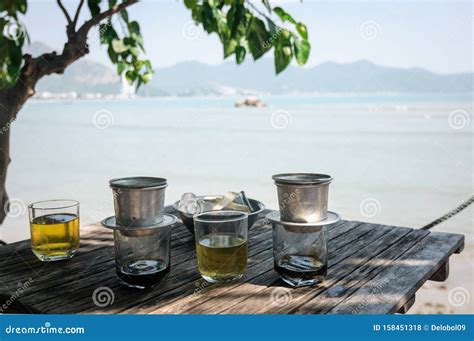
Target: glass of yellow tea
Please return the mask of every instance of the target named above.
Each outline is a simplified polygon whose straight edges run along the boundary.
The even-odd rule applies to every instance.
[[[28,206],[29,211],[32,251],[41,261],[54,261],[72,258],[79,247],[79,202],[72,200],[51,200],[33,203]]]
[[[198,214],[193,217],[195,231],[196,249],[198,264],[198,268],[201,275],[206,281],[213,283],[219,283],[233,281],[241,278],[246,270],[247,266],[248,250],[247,242],[248,234],[248,216],[245,212],[222,210],[224,211],[211,211]]]

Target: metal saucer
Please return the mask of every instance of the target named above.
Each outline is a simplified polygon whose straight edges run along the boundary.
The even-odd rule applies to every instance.
[[[320,226],[329,225],[338,222],[340,219],[340,215],[332,211],[328,211],[327,218],[319,221],[311,222],[307,223],[291,222],[281,220],[280,212],[276,211],[272,211],[266,215],[266,219],[273,222],[287,226],[295,226],[299,227],[314,226]]]
[[[290,222],[281,220],[280,213],[279,211],[272,211],[266,215],[265,219],[273,223],[279,225],[283,225],[286,230],[300,233],[313,232],[321,229],[321,227],[329,225],[336,223],[341,219],[339,214],[331,211],[327,211],[327,218],[323,220],[314,222],[306,223]]]
[[[114,231],[118,231],[123,235],[134,237],[141,237],[153,234],[153,230],[158,228],[167,227],[176,223],[178,219],[176,216],[169,214],[163,214],[163,220],[161,223],[153,225],[136,227],[137,226],[124,226],[117,224],[115,215],[104,219],[101,223],[103,227],[114,230]]]

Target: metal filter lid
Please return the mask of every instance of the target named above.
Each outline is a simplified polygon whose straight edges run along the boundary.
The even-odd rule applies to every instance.
[[[124,178],[119,178],[110,180],[109,183],[111,188],[126,189],[153,189],[162,188],[167,186],[167,179],[163,178],[155,177],[128,177]]]
[[[329,184],[334,179],[329,175],[325,174],[311,173],[284,173],[282,174],[277,174],[272,176],[272,178],[275,182],[275,184],[294,185],[314,185]]]

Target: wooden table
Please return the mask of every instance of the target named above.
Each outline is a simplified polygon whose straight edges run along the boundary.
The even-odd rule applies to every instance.
[[[444,281],[449,274],[449,258],[452,254],[461,252],[464,244],[464,235],[424,231],[403,227],[381,225],[352,221],[341,221],[330,228],[328,277],[321,285],[294,289],[287,287],[273,270],[271,227],[259,221],[249,232],[249,263],[247,273],[241,281],[224,285],[209,284],[200,278],[197,268],[193,236],[180,224],[173,228],[172,239],[172,269],[168,277],[155,288],[150,290],[133,290],[120,285],[115,274],[112,232],[97,225],[81,228],[81,246],[77,255],[71,260],[59,262],[42,263],[31,253],[29,240],[23,241],[0,247],[0,308],[7,312],[44,313],[119,313],[161,314],[194,313],[216,314],[225,313],[285,313],[311,314],[318,313],[363,313],[380,314],[406,312],[414,302],[416,292],[426,280]]]

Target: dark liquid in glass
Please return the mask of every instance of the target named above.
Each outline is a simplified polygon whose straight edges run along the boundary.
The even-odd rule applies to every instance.
[[[283,280],[294,286],[298,286],[315,284],[323,280],[327,273],[327,265],[322,263],[317,256],[297,255],[285,255],[274,264],[275,271],[279,273]]]
[[[150,288],[162,281],[170,271],[170,268],[163,261],[149,260],[139,260],[116,269],[117,277],[126,285],[132,287],[144,289],[146,288]]]

